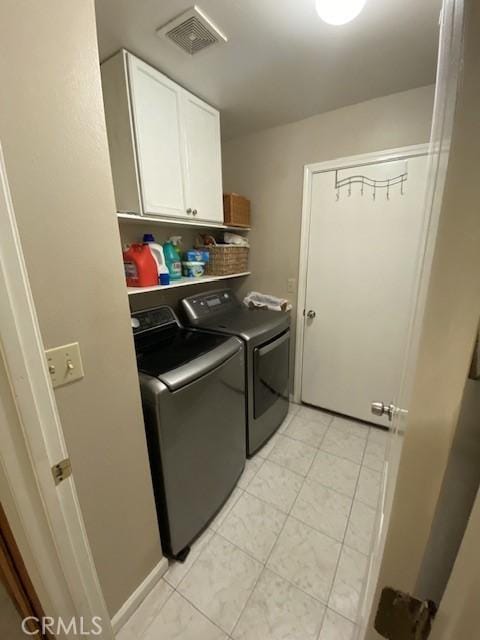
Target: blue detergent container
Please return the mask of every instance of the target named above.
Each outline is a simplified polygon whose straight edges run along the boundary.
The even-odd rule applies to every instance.
[[[169,241],[164,243],[163,248],[165,259],[166,265],[168,269],[170,276],[170,280],[179,280],[182,276],[182,269],[181,258],[176,248],[172,242]]]

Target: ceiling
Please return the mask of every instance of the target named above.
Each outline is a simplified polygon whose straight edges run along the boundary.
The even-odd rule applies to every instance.
[[[156,29],[194,4],[194,0],[96,0],[97,22],[100,57],[104,60],[123,47],[149,62],[186,88],[221,110],[223,137],[230,138],[377,97],[429,84],[434,82],[438,35],[438,22],[441,0],[368,0],[364,11],[351,23],[338,27],[326,25],[317,16],[313,0],[197,0],[197,4],[229,38],[228,44],[214,46],[193,56],[188,55],[168,40],[157,36]]]

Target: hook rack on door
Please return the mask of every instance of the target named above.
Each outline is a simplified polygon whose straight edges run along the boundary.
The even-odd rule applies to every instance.
[[[387,201],[390,199],[390,192],[391,188],[400,185],[400,195],[404,196],[404,185],[408,178],[408,172],[403,173],[395,177],[381,180],[379,179],[372,179],[366,176],[360,175],[354,175],[339,179],[338,174],[338,169],[335,172],[335,180],[336,200],[340,200],[340,190],[343,188],[348,188],[348,196],[352,196],[352,185],[357,184],[361,184],[360,195],[364,196],[365,187],[368,187],[372,189],[372,197],[375,201],[376,197],[377,189],[385,189]]]

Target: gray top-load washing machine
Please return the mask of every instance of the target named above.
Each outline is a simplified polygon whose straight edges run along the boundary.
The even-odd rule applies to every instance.
[[[168,556],[183,560],[188,553],[190,544],[209,523],[229,496],[244,468],[246,456],[245,445],[245,412],[244,348],[241,340],[228,336],[184,329],[169,306],[159,307],[134,313],[131,318],[135,344],[151,472],[163,551]]]
[[[227,288],[196,295],[183,299],[182,304],[189,325],[198,329],[241,338],[245,345],[246,383],[247,455],[251,456],[265,444],[282,423],[288,411],[289,395],[290,317],[288,313],[248,308],[238,301],[232,290]]]

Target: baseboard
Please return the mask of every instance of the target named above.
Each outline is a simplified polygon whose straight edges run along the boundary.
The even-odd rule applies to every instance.
[[[139,606],[152,590],[166,572],[168,568],[168,560],[165,558],[162,559],[147,576],[117,612],[116,612],[111,621],[114,633],[117,634]]]

